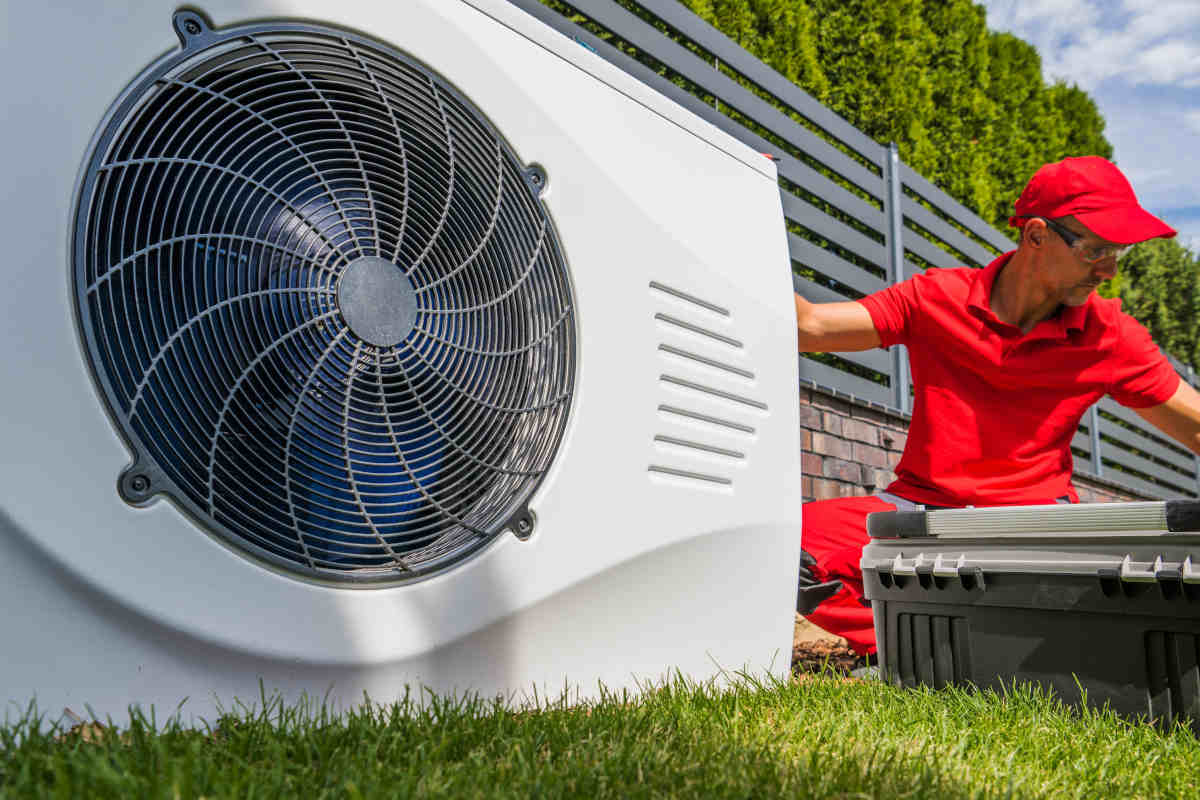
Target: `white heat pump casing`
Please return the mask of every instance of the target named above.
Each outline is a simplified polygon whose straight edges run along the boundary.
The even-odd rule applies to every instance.
[[[130,703],[172,710],[187,696],[186,714],[211,717],[217,701],[257,698],[260,684],[291,699],[303,691],[345,704],[400,697],[406,685],[517,696],[571,689],[582,698],[678,670],[697,679],[742,669],[787,673],[800,542],[800,480],[795,331],[789,264],[774,166],[763,157],[503,0],[412,0],[386,4],[357,0],[214,0],[198,6],[217,29],[263,20],[305,21],[358,32],[410,55],[441,75],[484,113],[523,162],[542,165],[550,183],[544,199],[563,247],[573,286],[578,342],[575,394],[564,439],[530,506],[538,523],[528,542],[505,533],[481,553],[443,573],[415,583],[379,588],[326,586],[258,563],[201,528],[167,499],[136,509],[117,496],[116,479],[131,458],[91,377],[73,309],[70,253],[77,188],[97,132],[114,102],[149,65],[179,47],[167,2],[12,4],[0,60],[8,80],[3,141],[7,285],[0,297],[3,338],[0,485],[1,694],[11,712],[33,698],[52,715],[65,707],[121,717]],[[680,349],[737,366],[740,375],[673,353]],[[677,440],[705,442],[720,452],[678,446]]]

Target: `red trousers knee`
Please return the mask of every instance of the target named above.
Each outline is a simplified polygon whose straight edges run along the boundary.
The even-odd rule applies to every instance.
[[[840,498],[806,503],[803,508],[802,546],[818,563],[811,569],[819,581],[841,580],[842,589],[819,606],[807,619],[828,632],[844,637],[859,655],[875,654],[876,646],[872,610],[863,600],[863,584],[860,563],[863,548],[869,540],[866,528],[866,518],[869,513],[895,510],[896,506],[877,497]]]

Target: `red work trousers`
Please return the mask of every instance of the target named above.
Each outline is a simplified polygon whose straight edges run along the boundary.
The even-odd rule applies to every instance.
[[[840,498],[806,503],[803,508],[802,546],[818,563],[811,569],[819,581],[841,580],[843,588],[820,605],[807,619],[828,632],[845,637],[858,655],[871,655],[877,651],[871,608],[863,602],[863,584],[860,563],[863,549],[869,540],[866,528],[866,518],[869,513],[895,510],[896,506],[877,496]]]

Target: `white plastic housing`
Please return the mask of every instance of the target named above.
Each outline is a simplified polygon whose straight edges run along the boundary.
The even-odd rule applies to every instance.
[[[139,511],[119,499],[116,477],[131,460],[90,377],[74,316],[69,257],[76,186],[98,126],[114,100],[150,63],[178,47],[170,3],[108,0],[67,4],[16,3],[9,7],[0,64],[8,76],[2,137],[6,281],[0,307],[5,356],[0,362],[0,606],[0,695],[11,713],[34,697],[52,717],[64,707],[121,718],[131,702],[169,712],[189,696],[184,715],[212,717],[215,702],[258,698],[260,678],[270,693],[324,695],[344,705],[397,698],[407,686],[521,696],[626,687],[677,669],[700,680],[733,669],[787,672],[800,542],[800,479],[795,335],[789,264],[774,168],[769,161],[502,0],[341,0],[211,0],[197,6],[217,27],[286,18],[352,29],[405,51],[441,74],[486,114],[524,162],[542,164],[550,178],[546,202],[558,230],[574,283],[579,342],[575,402],[562,448],[531,506],[538,524],[529,542],[505,535],[477,557],[438,577],[397,588],[345,588],[316,584],[264,567],[220,542],[164,500]],[[674,354],[681,350],[737,366],[752,378]],[[716,451],[676,445],[677,439],[707,443]]]

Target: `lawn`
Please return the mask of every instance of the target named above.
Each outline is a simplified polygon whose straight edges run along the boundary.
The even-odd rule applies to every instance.
[[[768,683],[744,679],[725,689],[678,680],[653,688],[637,699],[615,695],[582,707],[551,703],[519,711],[481,700],[427,699],[330,715],[316,706],[286,706],[270,700],[232,709],[208,730],[192,730],[134,715],[115,727],[77,726],[73,732],[37,732],[29,717],[0,730],[0,797],[482,797],[912,797],[1200,797],[1200,743],[1183,728],[1166,733],[1104,713],[1071,711],[1033,690],[1021,689],[1004,696],[962,691],[904,691],[873,680],[849,680],[828,672]]]

